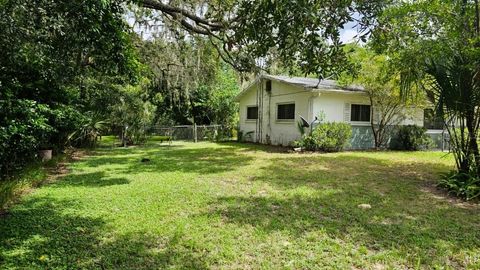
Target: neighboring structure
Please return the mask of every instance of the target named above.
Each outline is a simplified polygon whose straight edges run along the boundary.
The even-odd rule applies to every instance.
[[[302,117],[310,124],[318,115],[323,114],[325,122],[346,122],[352,125],[351,149],[367,149],[373,147],[373,138],[369,120],[374,117],[367,94],[362,87],[356,86],[341,87],[335,81],[283,76],[261,75],[241,92],[236,98],[240,106],[240,119],[239,128],[246,140],[260,143],[287,146],[301,137],[297,124]],[[424,115],[423,109],[415,109],[412,117],[403,121],[402,125],[413,124],[423,127]]]

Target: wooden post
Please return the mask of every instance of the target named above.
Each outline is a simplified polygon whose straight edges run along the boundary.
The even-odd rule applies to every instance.
[[[193,130],[194,142],[197,143],[197,126],[195,122],[193,125]]]

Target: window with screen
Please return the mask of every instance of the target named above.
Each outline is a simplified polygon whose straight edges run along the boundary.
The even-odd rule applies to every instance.
[[[247,120],[254,120],[258,119],[258,107],[256,106],[249,106],[251,107],[247,107]]]
[[[293,103],[291,104],[279,104],[277,107],[277,119],[280,120],[291,120],[295,119],[295,104]]]
[[[370,105],[366,105],[352,104],[351,107],[351,121],[354,122],[368,122],[370,121],[371,113],[371,107]]]

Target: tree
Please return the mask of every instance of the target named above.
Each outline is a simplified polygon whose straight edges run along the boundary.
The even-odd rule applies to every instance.
[[[123,17],[124,9],[122,3],[113,0],[101,1],[92,0],[80,1],[63,0],[59,1],[43,0],[2,0],[0,4],[0,164],[0,177],[7,177],[33,159],[37,150],[42,146],[59,151],[64,147],[69,134],[81,127],[84,117],[82,113],[82,91],[88,78],[107,78],[118,83],[135,82],[139,68],[131,42],[129,29]]]
[[[480,120],[480,79],[478,75],[480,70],[480,29],[478,1],[457,0],[453,1],[444,1],[430,0],[427,1],[403,2],[389,7],[379,18],[379,26],[373,34],[375,47],[391,56],[402,76],[403,89],[405,94],[409,94],[410,86],[416,85],[425,89],[436,105],[438,111],[445,121],[446,127],[449,132],[458,172],[465,175],[472,174],[480,177],[480,157],[477,137]]]
[[[272,57],[277,57],[287,66],[300,68],[304,74],[313,74],[324,77],[352,68],[343,50],[339,32],[344,25],[351,21],[357,21],[360,29],[364,32],[363,39],[368,33],[368,28],[374,24],[376,15],[388,1],[383,0],[368,1],[364,0],[356,1],[351,0],[333,1],[324,0],[314,1],[292,1],[288,0],[272,1],[253,1],[249,0],[237,1],[201,1],[193,0],[167,3],[159,0],[137,0],[136,3],[148,10],[140,9],[139,21],[146,22],[147,18],[170,28],[177,26],[192,35],[198,35],[206,37],[217,50],[222,59],[240,71],[252,71],[256,66],[256,60],[261,59],[267,60]]]
[[[374,140],[374,145],[376,149],[385,148],[389,140],[393,127],[397,126],[411,114],[410,108],[413,106],[417,107],[422,105],[423,101],[423,95],[418,94],[407,99],[401,97],[400,88],[400,78],[391,68],[388,59],[385,55],[376,54],[371,50],[367,48],[354,45],[349,45],[346,49],[350,51],[349,55],[352,62],[356,63],[359,67],[357,74],[343,73],[339,80],[343,84],[358,84],[363,87],[368,95],[370,101],[372,112],[372,116],[370,122]]]
[[[156,122],[167,125],[176,124],[220,124],[228,126],[234,126],[236,111],[236,105],[232,98],[238,93],[237,76],[230,66],[224,63],[212,45],[205,38],[199,37],[189,38],[180,36],[168,40],[159,36],[152,40],[145,41],[141,39],[137,41],[142,61],[149,67],[151,83],[149,90],[149,98],[151,102],[157,105]]]

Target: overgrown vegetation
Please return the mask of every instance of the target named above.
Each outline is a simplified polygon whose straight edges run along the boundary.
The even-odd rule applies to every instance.
[[[332,122],[323,122],[314,128],[311,133],[306,133],[302,134],[302,138],[294,143],[294,147],[301,147],[309,151],[337,152],[343,150],[350,142],[352,131],[351,125],[346,123]],[[304,129],[300,126],[301,130]]]
[[[350,44],[344,48],[350,52],[349,59],[359,67],[356,73],[347,72],[342,74],[339,79],[340,83],[350,85],[352,83],[363,87],[368,96],[371,107],[371,111],[370,124],[373,136],[373,140],[375,149],[384,149],[388,148],[388,143],[391,139],[393,129],[402,124],[404,120],[413,117],[413,111],[423,108],[425,101],[425,95],[420,90],[407,97],[401,96],[401,80],[397,70],[393,67],[391,62],[385,54],[378,54],[368,45],[363,47]]]
[[[398,127],[392,132],[393,134],[390,144],[390,149],[401,150],[416,151],[429,149],[433,147],[433,142],[431,138],[426,134],[427,128],[421,127],[414,125],[403,125]]]
[[[463,173],[459,173],[455,171],[445,174],[439,182],[438,186],[447,189],[449,193],[454,195],[458,197],[464,198],[467,200],[471,200],[480,197],[480,179],[477,175],[473,174],[469,175]]]
[[[478,143],[478,136],[480,120],[480,97],[479,62],[480,48],[479,44],[480,36],[480,11],[478,1],[417,1],[392,6],[384,11],[378,22],[383,26],[374,31],[374,43],[377,49],[388,53],[397,67],[401,71],[405,95],[411,94],[411,89],[424,89],[436,107],[437,114],[443,118],[447,130],[450,136],[450,144],[456,162],[458,177],[447,177],[444,181],[453,182],[459,180],[458,184],[463,185],[465,177],[474,177],[467,183],[475,183],[480,174],[480,153]]]
[[[123,5],[115,1],[85,1],[80,5],[74,1],[7,1],[0,1],[0,92],[0,146],[0,178],[5,179],[34,159],[38,149],[53,149],[59,152],[64,148],[71,133],[77,131],[88,117],[81,108],[85,104],[84,93],[86,78],[107,79],[112,83],[134,83],[138,74],[138,65],[130,41],[129,30],[122,16],[123,12]]]

